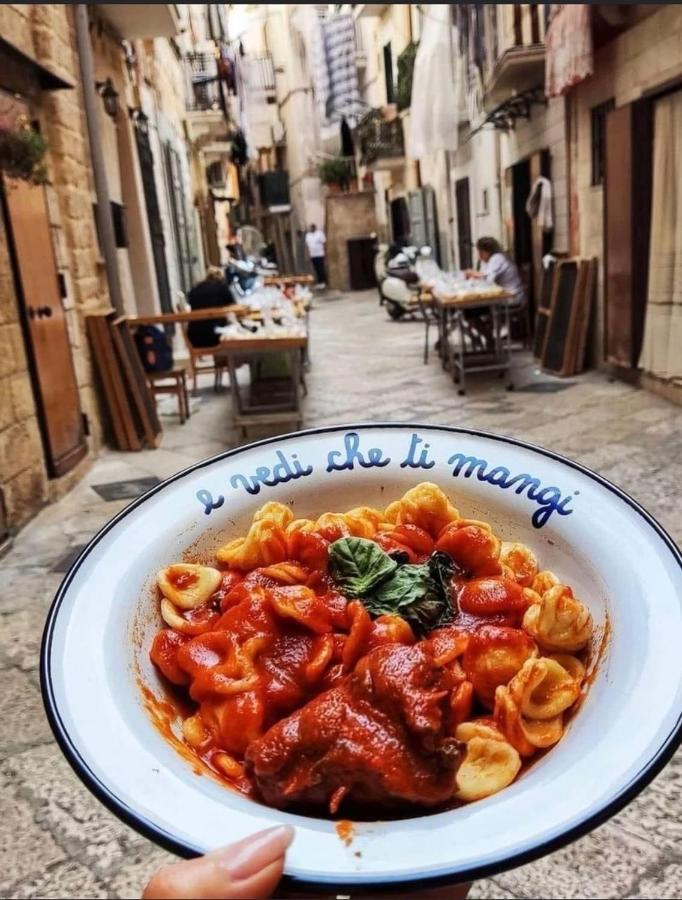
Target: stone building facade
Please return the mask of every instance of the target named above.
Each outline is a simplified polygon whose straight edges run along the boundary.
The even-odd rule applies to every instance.
[[[112,310],[112,298],[95,211],[98,202],[84,102],[75,7],[56,4],[3,5],[0,9],[0,123],[14,127],[24,119],[38,129],[46,144],[47,184],[35,186],[5,178],[0,196],[0,536],[16,530],[42,506],[67,491],[83,474],[106,438],[106,421],[85,329],[86,315]],[[116,259],[124,312],[153,314],[173,307],[180,291],[187,291],[199,274],[200,262],[192,235],[194,224],[187,141],[184,71],[181,47],[170,40],[180,30],[179,6],[153,6],[144,11],[124,6],[89,6],[89,41],[94,60],[96,89],[102,96],[104,86],[117,92],[115,116],[98,97],[96,114],[117,247]],[[145,127],[146,146],[139,141],[138,127]],[[144,170],[144,146],[149,148]]]
[[[9,248],[6,216],[0,217],[0,483],[7,526],[16,530],[45,503],[66,492],[82,475],[102,442],[101,417],[83,319],[90,312],[108,309],[109,301],[93,215],[89,151],[80,93],[72,9],[64,5],[0,6],[0,33],[4,41],[0,59],[0,86],[4,97],[19,94],[28,101],[31,116],[37,120],[48,145],[49,182],[45,190],[57,268],[64,286],[62,299],[81,409],[87,419],[86,456],[64,476],[50,479],[43,449],[38,409],[30,375],[25,328]],[[58,90],[45,90],[40,85],[51,81],[45,70],[63,80],[65,86]],[[41,265],[42,250],[36,247],[36,265]],[[12,48],[24,55],[20,65],[13,54]]]

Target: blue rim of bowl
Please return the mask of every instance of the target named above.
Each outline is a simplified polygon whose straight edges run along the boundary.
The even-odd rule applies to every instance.
[[[183,858],[194,858],[204,852],[184,842],[138,813],[120,798],[95,775],[73,742],[61,718],[53,692],[51,668],[51,647],[54,629],[62,602],[81,564],[105,535],[135,509],[169,484],[218,461],[242,454],[254,448],[295,438],[356,430],[406,430],[446,432],[491,440],[532,451],[581,472],[617,496],[641,516],[663,541],[682,571],[682,553],[671,537],[653,516],[623,490],[587,467],[556,452],[515,438],[462,427],[404,422],[366,422],[308,429],[279,435],[243,445],[198,462],[166,479],[133,501],[109,521],[90,541],[68,571],[58,589],[48,614],[41,643],[40,666],[41,691],[47,716],[56,741],[75,773],[94,796],[122,821],[163,848]],[[285,875],[280,885],[311,890],[328,890],[330,885],[351,890],[385,884],[398,891],[458,884],[479,880],[531,862],[558,850],[602,824],[626,806],[660,773],[682,742],[682,709],[674,727],[653,756],[619,793],[593,814],[548,840],[493,862],[424,875],[391,877],[384,875],[358,880],[351,878],[344,882],[333,880],[320,873],[315,877]]]

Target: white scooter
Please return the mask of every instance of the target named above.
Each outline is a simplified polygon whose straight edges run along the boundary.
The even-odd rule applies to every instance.
[[[380,305],[386,304],[389,315],[394,320],[411,320],[419,316],[419,309],[416,303],[420,279],[416,269],[418,260],[429,258],[432,251],[427,245],[420,248],[412,245],[401,247],[393,245],[380,244],[377,249],[374,265],[380,300]]]

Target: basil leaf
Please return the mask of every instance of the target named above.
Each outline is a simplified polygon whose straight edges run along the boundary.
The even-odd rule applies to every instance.
[[[396,561],[392,559],[373,541],[356,537],[346,537],[333,542],[328,549],[330,574],[337,585],[350,597],[363,597],[395,571],[397,567]]]
[[[452,611],[448,604],[444,603],[442,598],[432,597],[424,597],[405,611],[404,616],[418,635],[424,634],[452,620]]]
[[[431,630],[453,620],[455,611],[450,600],[450,580],[455,567],[447,554],[434,554],[425,565],[407,565],[399,568],[373,590],[362,602],[373,616],[391,614],[400,616],[407,620],[417,635],[422,636]]]
[[[444,597],[448,599],[451,605],[455,605],[451,589],[452,579],[456,576],[464,574],[464,572],[458,564],[446,553],[442,551],[437,551],[432,554],[427,563],[431,577]]]
[[[389,578],[379,585],[372,593],[372,602],[377,602],[383,606],[392,607],[393,611],[400,614],[402,607],[407,606],[424,597],[432,587],[428,567],[424,565],[406,565],[397,569]]]

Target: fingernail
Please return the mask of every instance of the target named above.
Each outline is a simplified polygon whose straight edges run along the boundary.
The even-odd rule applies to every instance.
[[[278,826],[258,833],[241,842],[239,848],[227,866],[230,876],[237,880],[243,880],[252,876],[282,856],[293,840],[295,830],[290,826]]]

